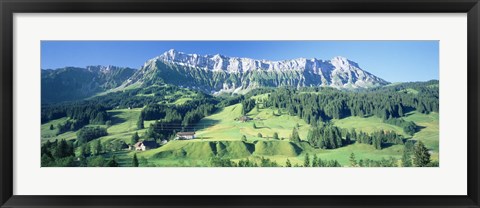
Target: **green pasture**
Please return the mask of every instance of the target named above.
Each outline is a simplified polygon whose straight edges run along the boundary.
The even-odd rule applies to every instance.
[[[241,116],[241,104],[236,104],[224,108],[213,114],[204,118],[196,125],[197,139],[191,140],[181,140],[171,141],[162,147],[142,152],[124,150],[116,152],[105,154],[104,158],[110,158],[114,153],[121,166],[130,166],[133,154],[136,153],[140,162],[140,166],[177,167],[177,166],[202,167],[207,166],[210,157],[219,156],[236,161],[247,158],[257,161],[262,157],[272,160],[283,166],[288,158],[294,164],[302,165],[306,152],[311,156],[316,155],[323,160],[336,160],[344,166],[348,166],[350,154],[354,153],[357,160],[364,159],[379,160],[391,157],[400,159],[403,151],[403,145],[394,145],[377,151],[371,145],[361,144],[353,144],[332,150],[313,149],[306,141],[295,145],[288,140],[293,128],[298,126],[301,139],[305,140],[310,126],[301,119],[297,117],[289,115],[285,112],[270,108],[253,109],[246,115],[253,119],[244,123],[235,119]],[[141,109],[136,109],[119,109],[108,111],[112,119],[112,125],[107,128],[108,135],[100,138],[102,143],[123,140],[128,144],[133,133],[137,132],[142,136],[147,129],[137,130],[136,125]],[[421,128],[412,138],[423,141],[431,151],[433,160],[438,160],[439,144],[439,113],[422,114],[417,112],[411,112],[406,115],[405,120],[414,122]],[[400,127],[383,123],[380,118],[372,117],[348,117],[348,118],[332,120],[333,124],[341,128],[354,129],[370,133],[381,130],[387,130],[394,131],[408,138]],[[67,120],[66,118],[60,118],[41,125],[42,141],[57,139],[76,139],[75,132],[67,132],[56,136],[56,125]],[[279,141],[272,138],[274,131],[279,134]],[[146,128],[155,121],[145,121]],[[176,102],[188,102],[186,98]],[[243,135],[247,138],[245,142],[241,140]],[[54,130],[49,130],[51,125],[55,126]],[[262,137],[258,137],[258,133],[262,133]]]

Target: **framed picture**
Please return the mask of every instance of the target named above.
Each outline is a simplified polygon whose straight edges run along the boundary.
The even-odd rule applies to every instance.
[[[267,0],[251,2],[203,0],[178,2],[159,0],[137,2],[128,0],[58,1],[1,1],[2,20],[1,49],[1,154],[0,201],[2,207],[196,207],[353,207],[360,206],[438,207],[479,207],[478,81],[479,59],[479,5],[477,0],[458,1],[448,0],[422,1],[293,1]]]

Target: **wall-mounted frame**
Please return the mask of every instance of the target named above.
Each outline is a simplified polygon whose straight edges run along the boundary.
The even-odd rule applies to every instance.
[[[182,1],[154,0],[137,1],[129,0],[103,0],[81,1],[41,0],[37,1],[21,0],[0,0],[1,18],[1,86],[0,97],[1,101],[0,162],[0,202],[3,207],[103,207],[107,206],[122,207],[241,207],[369,207],[373,206],[394,207],[479,207],[479,153],[480,147],[478,141],[479,134],[478,125],[479,113],[478,108],[479,78],[479,34],[480,6],[478,0],[453,1],[455,0],[383,1],[355,0],[327,1],[316,0],[308,1],[273,0],[247,1],[188,0]],[[18,165],[14,146],[19,133],[15,129],[19,119],[14,116],[19,104],[17,100],[19,89],[15,82],[19,76],[29,76],[15,71],[19,54],[15,46],[19,30],[17,16],[23,14],[31,15],[44,14],[61,15],[73,14],[85,17],[89,15],[103,15],[133,15],[140,13],[148,15],[157,14],[176,15],[176,16],[208,13],[214,15],[223,14],[250,15],[279,17],[283,14],[297,14],[306,18],[313,14],[332,14],[339,18],[343,15],[371,14],[373,19],[380,14],[413,15],[420,13],[427,16],[434,14],[464,14],[466,18],[466,34],[467,42],[464,60],[466,60],[466,85],[468,90],[459,92],[466,94],[467,113],[465,139],[466,149],[466,160],[461,162],[466,164],[466,194],[444,194],[434,195],[430,194],[418,195],[406,192],[386,195],[370,195],[366,194],[346,195],[340,193],[315,195],[298,195],[291,191],[284,195],[280,192],[273,194],[218,194],[213,195],[193,194],[184,195],[178,194],[147,195],[121,194],[111,194],[107,191],[98,195],[90,195],[97,190],[80,194],[53,195],[47,194],[19,194],[14,185],[19,183],[15,169]],[[442,180],[455,182],[456,178],[443,178]],[[39,129],[34,127],[25,127],[32,131]],[[252,193],[257,193],[258,189],[253,187]]]

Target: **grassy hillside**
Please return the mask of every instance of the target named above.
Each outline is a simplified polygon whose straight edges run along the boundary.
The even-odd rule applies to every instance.
[[[433,160],[438,160],[439,158],[439,114],[433,112],[427,115],[414,112],[408,114],[404,119],[408,121],[412,121],[416,123],[422,129],[414,135],[413,139],[422,141],[431,152]]]
[[[342,119],[338,119],[340,120],[335,119],[331,122],[333,122],[335,126],[337,126],[341,128],[351,129],[355,129],[360,130],[367,133],[372,133],[381,130],[393,131],[397,133],[397,134],[401,134],[405,136],[407,136],[400,127],[384,123],[381,118],[375,117],[373,116],[364,118],[352,116]]]
[[[186,141],[171,141],[159,148],[142,152],[130,151],[121,151],[105,154],[104,158],[109,158],[114,154],[122,166],[130,166],[133,154],[137,153],[141,166],[207,166],[211,157],[217,156],[235,161],[247,158],[254,161],[258,161],[264,157],[276,162],[283,166],[288,158],[292,164],[302,165],[306,152],[311,156],[316,155],[324,160],[337,160],[341,165],[346,166],[350,165],[349,158],[351,153],[355,154],[357,160],[364,159],[378,160],[391,157],[400,159],[403,151],[403,145],[394,145],[377,151],[373,146],[364,144],[354,144],[332,150],[314,149],[306,141],[299,144],[290,143],[289,138],[294,127],[298,126],[301,139],[306,139],[310,126],[298,117],[288,115],[278,109],[267,108],[253,109],[246,115],[253,120],[246,122],[242,122],[235,119],[241,116],[241,104],[236,104],[224,108],[213,114],[202,119],[197,125],[197,139]],[[119,109],[108,111],[112,121],[112,125],[107,127],[108,135],[100,138],[102,143],[120,140],[130,143],[130,138],[134,132],[138,132],[142,137],[147,129],[136,130],[136,123],[141,111],[140,107],[135,109]],[[432,153],[432,159],[438,160],[438,142],[439,138],[438,113],[423,114],[416,112],[411,112],[403,119],[415,122],[421,129],[412,138],[423,141]],[[383,123],[381,119],[376,117],[348,117],[343,119],[332,120],[333,124],[341,128],[362,130],[369,133],[380,130],[390,130],[409,138],[400,127]],[[42,141],[49,139],[76,139],[76,132],[67,132],[56,136],[56,129],[50,130],[50,126],[66,121],[66,117],[45,123],[41,126],[42,134]],[[271,137],[275,131],[279,134],[279,140],[275,140]],[[146,128],[154,121],[145,121]],[[246,141],[242,141],[243,134],[247,137]],[[255,98],[260,98],[267,95],[262,95]],[[262,137],[257,136],[260,132]],[[187,101],[185,99],[177,102]]]
[[[407,114],[404,120],[415,122],[420,128],[420,131],[416,132],[413,137],[406,135],[401,128],[393,125],[383,123],[381,119],[376,117],[361,118],[359,117],[350,117],[333,121],[336,126],[343,128],[355,128],[369,133],[380,130],[391,130],[403,135],[407,138],[409,138],[422,141],[431,152],[432,154],[432,159],[438,160],[439,150],[439,114],[433,112],[429,114],[422,114],[414,111]],[[398,154],[398,150],[393,146],[382,150],[388,156],[394,154]],[[376,153],[367,155],[375,158],[382,153],[377,152]],[[363,155],[363,151],[361,147],[358,152]],[[347,147],[352,148],[351,151],[357,152],[354,147]],[[341,152],[342,148],[341,148],[335,151],[337,152]],[[391,149],[394,152],[390,152]]]
[[[280,139],[288,139],[294,127],[298,124],[300,136],[305,139],[308,133],[309,125],[300,118],[288,115],[276,109],[267,108],[258,110],[254,109],[246,115],[254,120],[246,122],[242,122],[235,120],[237,118],[241,116],[241,104],[234,104],[236,105],[229,106],[210,116],[206,117],[199,122],[197,126],[202,129],[196,132],[198,136],[204,139],[223,140],[240,140],[243,135],[247,136],[247,140],[268,140],[273,136],[274,132],[278,133]],[[263,138],[258,137],[258,133],[262,134]],[[253,127],[255,123],[256,128]]]
[[[41,125],[41,134],[42,140],[43,140],[49,139],[57,136],[58,131],[56,128],[57,125],[66,121],[67,121],[67,118],[63,118],[59,119],[56,119]],[[52,125],[53,129],[49,129]]]
[[[143,134],[147,129],[137,130],[136,124],[138,119],[141,112],[140,108],[135,109],[121,109],[108,111],[112,121],[112,126],[100,125],[87,125],[90,126],[99,126],[107,128],[108,135],[100,138],[104,142],[116,140],[123,140],[128,143],[131,137],[134,132],[138,132],[139,134]],[[64,139],[68,140],[76,138],[76,132],[70,131],[57,135],[58,131],[56,128],[56,125],[60,123],[65,122],[68,118],[63,118],[59,119],[56,119],[41,125],[41,129],[42,141],[58,139]],[[149,127],[148,126],[155,121],[144,121],[145,127]],[[54,130],[49,130],[51,124],[54,126]]]

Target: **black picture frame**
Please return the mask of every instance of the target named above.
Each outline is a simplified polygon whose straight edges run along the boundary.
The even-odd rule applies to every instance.
[[[480,135],[479,120],[480,79],[479,66],[480,5],[478,0],[385,0],[381,1],[377,0],[263,0],[146,0],[71,0],[0,0],[1,22],[1,42],[0,61],[1,67],[0,114],[2,124],[0,128],[0,207],[374,207],[480,207],[479,182],[479,152],[480,148],[478,140]],[[13,102],[13,14],[18,13],[120,13],[198,13],[202,12],[223,13],[382,13],[467,13],[468,39],[468,194],[464,196],[376,196],[369,195],[358,196],[86,196],[35,196],[13,195],[13,133],[13,110],[15,106]],[[456,180],[448,178],[444,180]]]

